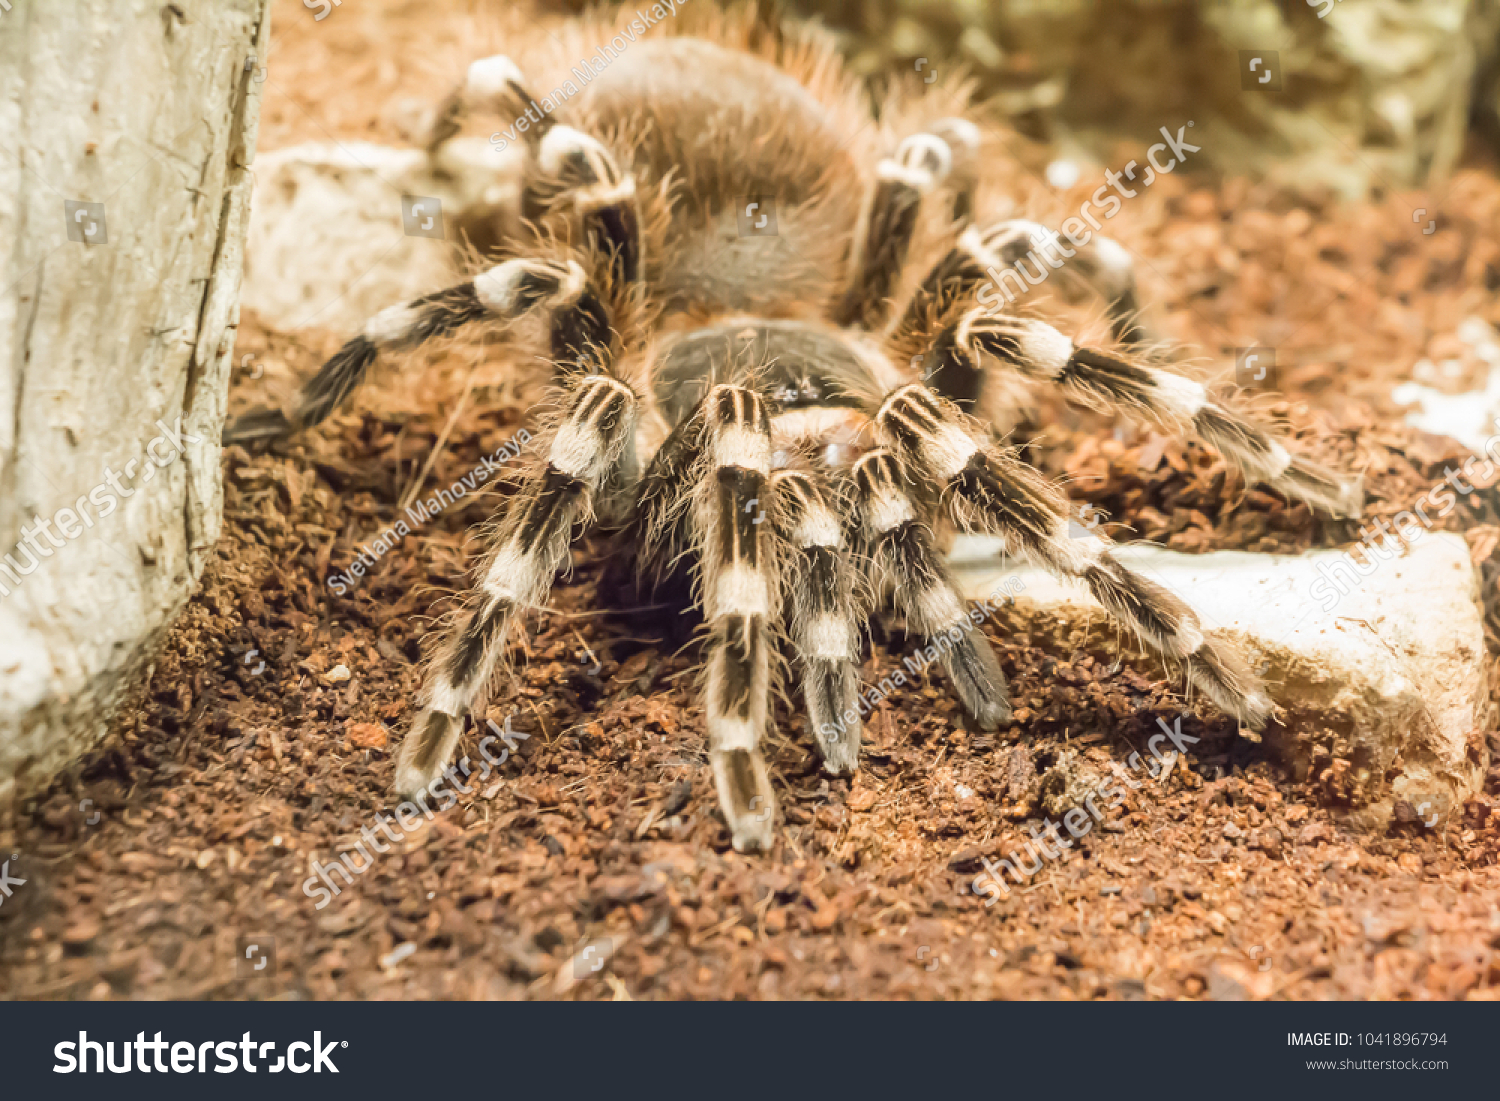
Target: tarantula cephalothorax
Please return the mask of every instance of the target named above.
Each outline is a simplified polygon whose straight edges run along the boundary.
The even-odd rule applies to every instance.
[[[1261,727],[1274,706],[1241,655],[1173,594],[1120,566],[1103,538],[1069,539],[1066,496],[995,441],[1006,392],[1015,378],[1050,385],[1090,407],[1116,409],[1168,430],[1197,433],[1247,476],[1338,515],[1358,515],[1360,486],[1291,454],[1261,427],[1211,399],[1204,387],[1129,350],[1140,339],[1130,262],[1119,246],[1096,236],[1067,265],[1109,303],[1118,349],[1081,347],[1041,319],[997,314],[973,301],[987,273],[1056,235],[1028,221],[986,225],[974,214],[980,130],[958,117],[963,89],[890,95],[874,120],[828,42],[792,27],[764,31],[750,15],[713,15],[689,36],[685,12],[667,34],[646,36],[558,105],[525,129],[524,238],[509,242],[511,257],[456,286],[380,312],[307,383],[290,415],[262,409],[235,422],[225,442],[275,437],[322,421],[384,352],[400,352],[474,322],[506,327],[527,316],[546,322],[560,400],[544,453],[505,504],[476,586],[427,672],[420,708],[396,761],[396,789],[411,795],[442,775],[471,713],[481,708],[513,621],[544,601],[577,527],[593,518],[628,529],[641,571],[652,576],[691,561],[706,631],[703,694],[712,773],[736,849],[768,848],[775,803],[761,751],[782,643],[795,659],[810,724],[829,772],[848,773],[859,761],[860,636],[870,613],[891,605],[925,641],[943,638],[941,664],[968,714],[991,730],[1010,716],[1005,677],[943,561],[936,532],[953,529],[997,535],[1011,553],[1085,584],[1111,614],[1164,657],[1185,663],[1188,682],[1245,725]],[[555,82],[532,83],[510,59],[476,61],[440,113],[431,142],[437,149],[476,107],[511,119]],[[735,219],[747,196],[774,198],[777,236],[740,236]],[[587,56],[587,25],[561,55]]]

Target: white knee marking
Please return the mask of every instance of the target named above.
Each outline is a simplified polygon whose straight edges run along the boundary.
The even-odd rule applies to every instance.
[[[968,255],[985,268],[1001,266],[999,257],[994,254],[987,246],[983,235],[977,227],[971,226],[960,235],[958,244]]]
[[[931,131],[945,140],[951,148],[957,145],[968,157],[978,152],[981,141],[981,132],[978,126],[969,120],[958,117],[951,117],[940,120],[932,126]]]
[[[919,595],[917,602],[917,611],[922,620],[921,629],[928,634],[936,634],[950,629],[961,621],[967,622],[967,615],[958,597],[947,585],[939,584]]]
[[[1051,326],[1041,322],[1031,322],[1022,329],[1017,338],[1022,355],[1029,363],[1045,371],[1052,376],[1059,374],[1067,365],[1074,351],[1074,344],[1069,338]]]
[[[503,314],[511,314],[517,309],[519,289],[524,278],[529,274],[535,274],[547,262],[527,259],[513,259],[494,266],[474,276],[472,281],[478,298],[487,309]],[[577,262],[570,260],[566,262],[566,273],[560,282],[559,290],[547,300],[553,305],[566,304],[576,300],[582,292],[587,282],[587,275]]]
[[[952,152],[945,140],[933,133],[920,133],[907,137],[898,147],[895,159],[908,166],[923,168],[938,181],[950,172],[952,161]]]
[[[1018,219],[1007,223],[1007,226],[1017,228],[1023,231],[1033,247],[1044,247],[1058,239],[1058,234],[1045,225],[1034,221],[1023,219]]]
[[[1199,625],[1192,622],[1182,624],[1177,633],[1177,642],[1181,648],[1180,656],[1188,656],[1195,652],[1203,645],[1204,635]]]
[[[1066,521],[1061,525],[1060,536],[1068,539],[1069,544],[1077,553],[1085,565],[1097,564],[1109,555],[1111,545],[1099,532],[1091,532],[1089,538],[1072,538]]]
[[[1208,404],[1208,395],[1203,385],[1197,381],[1164,371],[1152,370],[1150,372],[1162,401],[1174,415],[1190,420]]]
[[[745,750],[754,750],[760,739],[760,725],[755,721],[710,714],[707,722],[711,749],[722,751]]]
[[[1232,436],[1225,439],[1207,435],[1208,442],[1220,450],[1230,462],[1252,475],[1258,480],[1273,482],[1287,471],[1294,461],[1293,457],[1279,441],[1269,438],[1267,452],[1263,454],[1238,446],[1236,438]],[[1208,404],[1205,396],[1204,405]]]
[[[574,153],[581,151],[593,163],[593,157],[608,157],[605,147],[596,139],[574,128],[563,125],[555,125],[543,137],[538,154],[539,164],[543,171],[554,176],[559,173],[565,160]]]
[[[365,337],[377,344],[386,344],[402,339],[414,328],[420,318],[420,310],[403,304],[390,307],[378,313],[366,322],[363,331]]]
[[[556,297],[553,301],[553,305],[563,305],[570,304],[576,301],[582,293],[587,283],[587,275],[583,268],[575,261],[570,260],[566,262],[567,275],[563,281]]]
[[[831,509],[818,504],[814,504],[807,508],[792,533],[792,539],[800,548],[829,547],[836,548],[842,544],[842,535],[837,518]]]
[[[716,580],[714,607],[708,610],[710,617],[715,618],[726,615],[765,616],[769,615],[769,594],[766,576],[758,569],[744,562],[734,562],[723,567]]]
[[[512,311],[521,281],[530,269],[530,262],[523,260],[510,260],[494,266],[476,275],[473,279],[476,295],[484,306],[498,313],[508,313]]]
[[[1096,255],[1101,266],[1118,277],[1129,278],[1133,269],[1133,262],[1129,254],[1121,245],[1109,238],[1102,236],[1096,236],[1093,243]]]
[[[536,563],[531,556],[522,552],[513,544],[507,544],[496,555],[486,573],[481,588],[486,595],[519,604],[529,603],[530,591],[534,584],[533,578],[537,571]]]
[[[963,471],[979,447],[960,427],[950,423],[942,423],[932,435],[924,437],[923,456],[936,475],[943,481],[951,480]]]
[[[886,159],[879,162],[877,166],[877,178],[882,181],[899,182],[924,195],[936,186],[938,179],[931,171],[920,165],[905,165],[895,160]]]
[[[952,162],[952,151],[943,139],[934,134],[924,133],[908,136],[898,147],[894,157],[881,160],[876,167],[878,180],[900,182],[924,195],[929,192],[950,173]]]
[[[814,659],[839,660],[851,658],[854,651],[853,633],[850,624],[839,615],[828,613],[816,617],[805,627],[802,640],[802,646],[806,657]]]
[[[1270,447],[1270,452],[1266,460],[1267,478],[1273,479],[1283,474],[1292,465],[1293,457],[1280,443],[1273,440]]]
[[[868,504],[867,521],[870,527],[878,534],[888,532],[915,518],[915,513],[908,499],[892,486],[879,485],[871,495]]]
[[[423,694],[423,705],[432,710],[456,718],[461,717],[467,713],[470,694],[449,683],[446,677],[428,685]]]
[[[524,85],[523,74],[516,64],[506,56],[496,55],[472,62],[468,68],[465,81],[465,92],[469,97],[486,99],[498,97],[510,91],[509,82]]]
[[[551,446],[549,461],[553,467],[563,473],[592,485],[602,472],[606,461],[606,442],[603,436],[593,425],[565,421],[559,428]]]
[[[719,427],[716,431],[713,446],[714,464],[719,467],[735,466],[756,471],[764,475],[769,474],[771,459],[771,442],[768,435],[736,424]]]
[[[1072,522],[1065,518],[1059,518],[1058,525],[1051,533],[1052,545],[1051,558],[1073,575],[1080,575],[1091,566],[1098,565],[1108,556],[1112,545],[1095,530],[1083,536],[1080,529],[1075,530]]]
[[[628,201],[635,196],[636,190],[633,176],[627,173],[616,183],[603,182],[577,190],[574,198],[575,208],[585,213],[607,206]]]

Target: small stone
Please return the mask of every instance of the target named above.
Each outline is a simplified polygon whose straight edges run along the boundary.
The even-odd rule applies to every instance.
[[[352,673],[345,665],[340,664],[322,674],[319,679],[329,685],[344,683],[352,679]]]
[[[393,968],[417,952],[417,946],[415,942],[406,942],[399,945],[394,949],[380,958],[379,963],[383,969]]]
[[[80,947],[86,945],[94,940],[99,936],[101,929],[99,921],[92,917],[83,917],[76,920],[64,930],[61,938],[63,945],[71,947]]]
[[[1280,830],[1273,827],[1258,830],[1253,839],[1253,846],[1269,854],[1274,854],[1280,851],[1284,838]]]
[[[354,723],[349,727],[348,736],[350,743],[356,747],[369,749],[374,748],[382,748],[387,745],[388,737],[385,728],[379,724],[371,723]]]
[[[641,875],[620,875],[618,876],[603,876],[594,882],[595,889],[605,898],[612,902],[625,902],[645,897],[653,892],[652,887]]]
[[[356,907],[346,907],[348,908],[331,910],[317,917],[316,922],[320,930],[333,936],[345,936],[361,928],[368,923],[369,916]]]
[[[982,863],[982,851],[976,847],[967,847],[950,858],[948,865],[950,870],[963,874],[979,870]]]
[[[1327,825],[1319,822],[1313,822],[1304,827],[1298,834],[1298,845],[1311,845],[1320,842],[1328,842],[1333,834]]]

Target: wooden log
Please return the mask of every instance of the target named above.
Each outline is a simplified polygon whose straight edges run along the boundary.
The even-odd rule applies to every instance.
[[[43,788],[61,767],[101,738],[110,715],[147,667],[163,632],[190,595],[219,534],[221,517],[220,438],[234,339],[261,83],[256,62],[269,40],[268,0],[11,0],[0,6],[0,806]]]

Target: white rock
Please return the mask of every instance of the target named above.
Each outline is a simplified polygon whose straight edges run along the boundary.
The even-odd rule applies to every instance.
[[[442,146],[435,166],[421,149],[399,149],[363,142],[308,143],[261,155],[255,163],[255,191],[245,251],[243,302],[267,326],[282,332],[314,327],[351,335],[383,309],[454,283],[459,276],[456,261],[464,229],[488,218],[503,224],[519,210],[521,150],[496,152],[484,138],[453,140]],[[402,196],[434,197],[440,201],[446,240],[405,234],[402,217]]]
[[[1392,389],[1392,398],[1398,405],[1415,407],[1405,414],[1406,423],[1422,431],[1454,438],[1480,456],[1497,441],[1497,429],[1500,425],[1500,340],[1494,330],[1480,318],[1470,317],[1460,324],[1456,332],[1490,368],[1484,389],[1457,394],[1423,384],[1422,379],[1434,379],[1436,371],[1430,360],[1424,359],[1414,365],[1413,374],[1416,381],[1403,382]],[[1452,378],[1461,361],[1445,360],[1442,375]]]
[[[1118,547],[1119,560],[1176,593],[1196,609],[1206,629],[1237,639],[1263,674],[1284,716],[1266,731],[1265,745],[1301,779],[1332,757],[1349,761],[1357,823],[1378,829],[1388,823],[1397,799],[1417,807],[1426,801],[1442,816],[1480,789],[1485,761],[1482,732],[1490,727],[1478,578],[1464,541],[1454,534],[1423,535],[1405,557],[1364,561],[1364,577],[1352,557],[1334,549],[1283,557],[1230,551],[1191,556],[1144,546]],[[1027,629],[1039,643],[1070,654],[1082,649],[1113,653],[1122,637],[1087,591],[1029,567],[1006,565],[994,540],[965,537],[957,540],[949,559],[971,599],[1014,598],[998,615]]]

